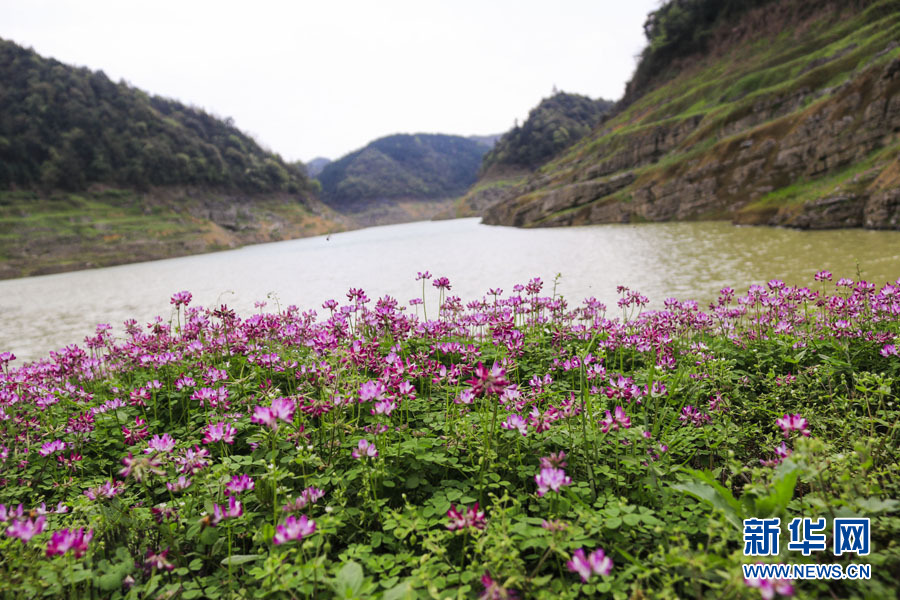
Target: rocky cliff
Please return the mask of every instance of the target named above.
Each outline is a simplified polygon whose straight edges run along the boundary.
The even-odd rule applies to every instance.
[[[485,223],[521,226],[556,226],[594,223],[707,219],[732,219],[735,223],[781,225],[804,228],[860,227],[900,229],[900,47],[900,5],[897,1],[812,3],[807,0],[783,0],[742,15],[738,23],[720,23],[715,46],[702,55],[680,61],[680,73],[651,89],[562,155],[547,164],[484,212]],[[730,27],[731,38],[720,29]]]

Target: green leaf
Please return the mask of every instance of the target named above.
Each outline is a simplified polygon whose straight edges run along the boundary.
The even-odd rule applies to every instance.
[[[233,566],[255,561],[263,557],[263,555],[252,554],[254,555],[233,555],[229,557],[223,558],[220,564],[224,566],[232,565]]]
[[[638,524],[641,520],[641,515],[631,513],[624,515],[623,520],[625,524],[632,527]]]
[[[729,523],[739,530],[743,530],[744,511],[740,501],[734,498],[733,494],[716,480],[711,473],[684,468],[684,472],[691,476],[695,481],[671,485],[672,489],[691,495],[721,512]]]
[[[793,496],[794,491],[801,469],[792,460],[785,460],[776,469],[772,492],[767,496],[755,500],[756,516],[764,518],[774,514],[784,513]]]
[[[417,597],[409,581],[403,581],[385,592],[383,596],[383,600],[410,600]]]
[[[620,527],[622,523],[622,518],[618,517],[613,517],[609,519],[604,523],[604,527],[611,529],[616,529]]]
[[[350,561],[344,564],[335,577],[334,586],[335,591],[341,598],[353,598],[358,596],[363,584],[364,576],[362,568],[359,564],[354,561]]]

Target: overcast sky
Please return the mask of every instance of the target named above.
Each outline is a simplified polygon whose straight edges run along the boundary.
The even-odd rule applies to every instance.
[[[236,125],[288,160],[308,160],[317,156],[336,158],[386,134],[423,132],[466,135],[500,133],[509,129],[556,86],[560,90],[616,100],[621,96],[644,42],[642,26],[647,13],[659,4],[659,0],[449,0],[285,1],[115,0],[0,0],[0,36],[67,63],[102,70],[115,81],[122,79],[153,94],[173,98],[235,121]]]

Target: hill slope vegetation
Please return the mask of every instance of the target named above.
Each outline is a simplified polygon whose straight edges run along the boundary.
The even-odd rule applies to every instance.
[[[558,92],[542,100],[530,113],[525,122],[502,135],[492,150],[485,155],[477,182],[457,204],[448,216],[473,216],[480,213],[488,206],[502,199],[532,171],[586,135],[601,122],[615,103],[603,99],[593,100],[585,96],[562,92]]]
[[[553,226],[590,223],[732,218],[735,222],[814,228],[847,227],[900,228],[900,164],[897,159],[900,127],[900,3],[895,0],[834,2],[783,0],[747,3],[738,11],[731,2],[674,0],[648,18],[649,46],[614,117],[514,187],[504,200],[486,210],[485,222],[521,226]],[[700,24],[696,28],[674,26],[680,20]],[[688,43],[692,30],[703,39]],[[719,6],[719,12],[704,13],[712,6]]]

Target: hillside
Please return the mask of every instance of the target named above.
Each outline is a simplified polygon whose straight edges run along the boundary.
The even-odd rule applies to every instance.
[[[317,178],[322,186],[321,199],[330,206],[366,224],[390,222],[428,218],[450,200],[463,194],[476,179],[483,155],[491,148],[486,142],[457,136],[433,134],[400,134],[377,139],[361,149],[351,153],[325,166]]]
[[[615,116],[506,193],[506,198],[485,211],[485,223],[532,227],[596,223],[728,218],[738,223],[817,228],[845,227],[900,228],[900,166],[898,160],[900,121],[900,1],[816,2],[809,0],[771,0],[746,3],[674,0],[651,15],[647,23],[648,46]]]
[[[113,83],[102,72],[68,66],[7,41],[0,40],[0,273],[1,278],[166,257],[316,233],[338,228],[333,215],[313,198],[311,182],[299,166],[288,164],[236,128],[232,122],[171,100],[150,95],[124,83]]]
[[[501,136],[491,151],[485,155],[477,182],[453,208],[453,216],[473,216],[480,213],[488,206],[502,199],[532,171],[586,135],[599,124],[615,103],[603,99],[595,100],[581,95],[558,92],[544,99],[530,111],[527,120]]]

